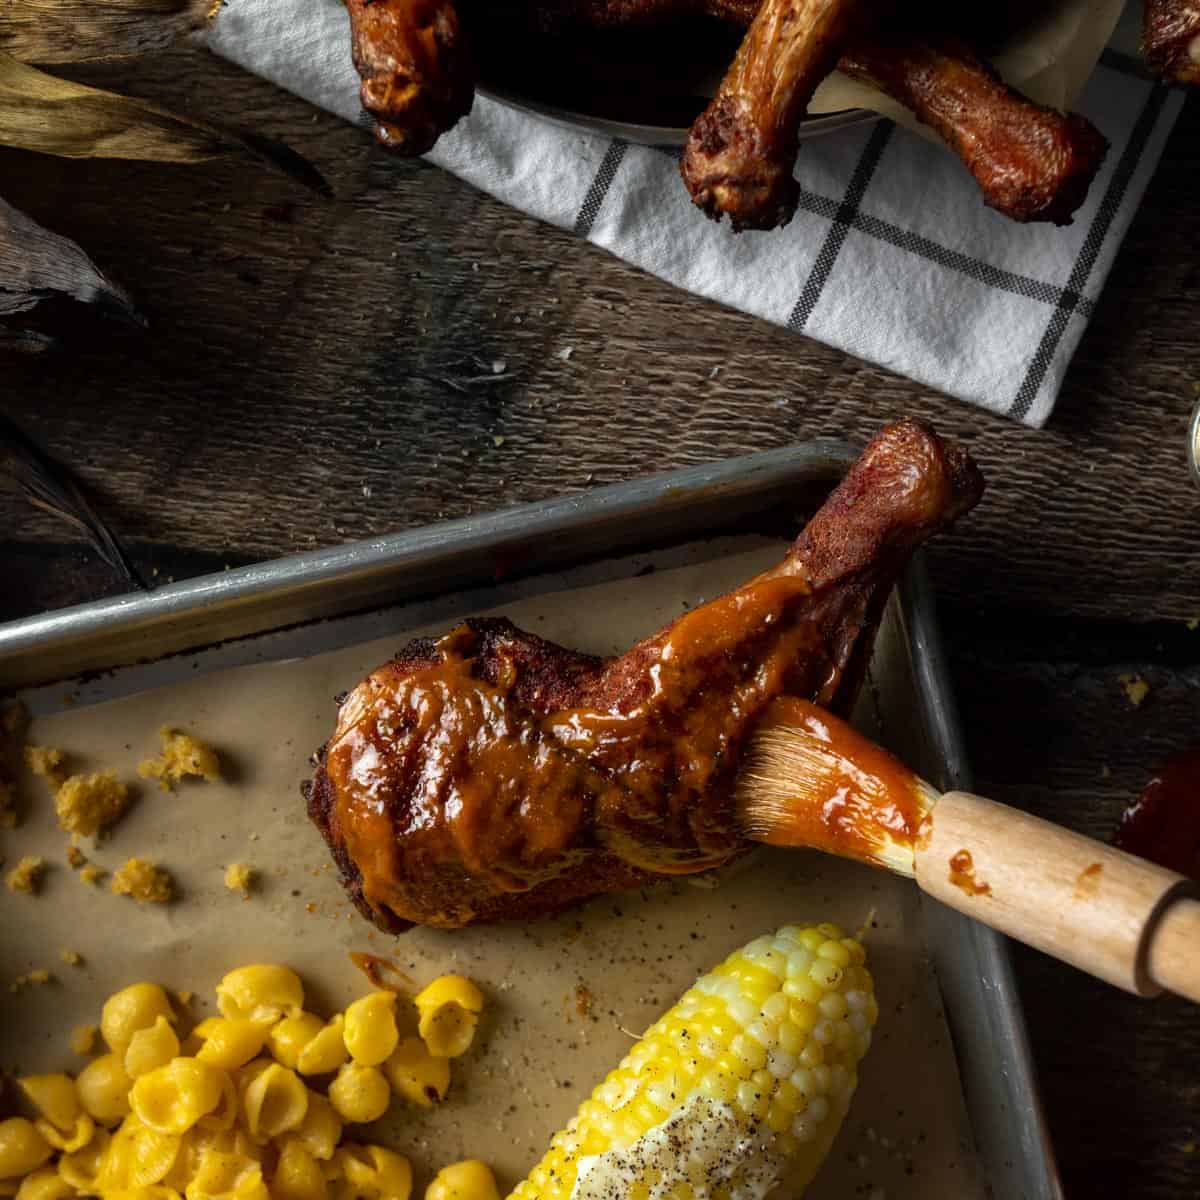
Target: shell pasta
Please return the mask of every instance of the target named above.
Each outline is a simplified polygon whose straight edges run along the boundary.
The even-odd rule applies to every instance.
[[[384,1146],[344,1138],[344,1126],[375,1121],[394,1101],[425,1108],[444,1099],[450,1084],[449,1049],[459,1054],[469,1046],[484,1000],[470,980],[447,976],[433,982],[405,1015],[398,1012],[398,996],[390,991],[371,991],[328,1020],[304,1008],[303,982],[286,966],[253,964],[229,972],[216,988],[220,1016],[206,1018],[189,1031],[162,986],[141,981],[112,994],[103,1006],[98,1027],[105,1046],[75,1077],[65,1073],[31,1075],[17,1080],[28,1115],[0,1121],[0,1197],[35,1200],[98,1196],[111,1200],[410,1200],[413,1173],[407,1158]],[[402,1024],[421,1033],[402,1037]]]

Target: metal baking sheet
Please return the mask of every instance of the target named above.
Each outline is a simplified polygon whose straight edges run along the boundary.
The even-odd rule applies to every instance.
[[[482,607],[481,593],[462,590],[487,587],[490,607],[507,586],[515,594],[561,583],[563,569],[591,561],[594,578],[630,575],[641,556],[734,530],[779,529],[781,519],[809,508],[854,455],[839,443],[821,442],[677,472],[565,498],[173,585],[151,595],[127,597],[0,626],[0,688],[23,688],[35,711],[51,712],[67,693],[77,706],[134,695],[191,673],[310,655],[420,624],[420,615],[443,622]],[[925,935],[946,1009],[979,1160],[994,1196],[1050,1198],[1062,1195],[1035,1092],[1025,1032],[1002,939],[933,903],[923,905]],[[969,781],[936,633],[928,584],[918,561],[907,574],[889,614],[888,653],[900,660],[872,673],[866,716],[882,718],[882,733],[919,768],[942,786],[965,786]],[[916,722],[889,722],[887,715],[911,710],[916,692]],[[404,623],[397,625],[394,605],[407,605]]]

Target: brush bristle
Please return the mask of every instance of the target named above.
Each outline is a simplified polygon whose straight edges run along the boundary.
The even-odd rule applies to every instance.
[[[742,830],[749,839],[777,845],[813,848],[881,866],[911,876],[914,871],[914,846],[922,822],[938,799],[938,793],[890,755],[840,721],[808,702],[791,699],[777,703],[752,742],[737,781],[736,803]]]

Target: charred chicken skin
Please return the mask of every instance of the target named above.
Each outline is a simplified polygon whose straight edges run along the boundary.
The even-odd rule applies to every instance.
[[[904,421],[882,430],[778,565],[736,590],[688,613],[618,658],[601,659],[556,646],[499,619],[470,620],[438,640],[418,639],[360,683],[341,704],[334,735],[317,757],[314,779],[307,789],[309,815],[324,834],[356,907],[379,927],[395,933],[414,923],[446,927],[548,914],[592,895],[634,887],[656,876],[695,872],[723,864],[746,849],[732,809],[732,787],[743,747],[765,709],[780,695],[802,696],[845,713],[853,702],[890,587],[916,547],[975,504],[983,483],[970,458],[916,422]]]

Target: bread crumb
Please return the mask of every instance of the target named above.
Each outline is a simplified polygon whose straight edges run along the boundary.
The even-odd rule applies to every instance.
[[[73,1029],[70,1040],[70,1047],[74,1053],[82,1055],[90,1054],[94,1048],[98,1031],[96,1026],[92,1024],[80,1024]]]
[[[123,814],[129,804],[129,788],[117,779],[114,771],[108,770],[87,775],[75,775],[63,780],[56,793],[55,804],[60,829],[76,835],[95,836],[112,824]]]
[[[83,882],[96,887],[108,872],[92,864],[86,863],[80,871],[80,878]]]
[[[231,891],[240,891],[244,896],[248,896],[253,887],[255,880],[255,871],[245,863],[232,863],[226,869],[224,875],[224,886]]]
[[[66,858],[69,865],[73,870],[78,870],[87,865],[88,861],[86,857],[80,849],[74,843],[67,847]]]
[[[1141,705],[1151,690],[1149,685],[1139,674],[1121,674],[1119,678],[1131,706],[1136,708]]]
[[[200,777],[210,782],[221,779],[219,757],[214,749],[196,738],[167,726],[158,730],[162,748],[158,756],[146,759],[139,764],[138,772],[141,777],[157,779],[162,790],[171,791],[186,776]]]
[[[25,705],[19,700],[5,706],[0,712],[0,728],[6,734],[14,737],[23,732],[29,722],[29,714]]]
[[[60,951],[60,958],[66,964],[72,966],[81,966],[83,962],[83,958],[77,951],[70,949],[64,949]]]
[[[34,894],[38,892],[47,867],[45,860],[38,856],[24,856],[6,877],[6,885],[9,891],[15,893]]]
[[[181,1007],[186,1008],[190,1005],[194,997],[194,993],[189,990],[177,990],[174,994]]]
[[[109,889],[116,895],[129,895],[139,903],[167,904],[174,896],[173,882],[170,875],[165,869],[157,867],[145,859],[131,858],[115,873]]]
[[[63,782],[65,774],[61,768],[66,756],[61,749],[44,747],[31,744],[23,747],[23,757],[25,764],[34,775],[45,778],[50,785],[56,788]]]

